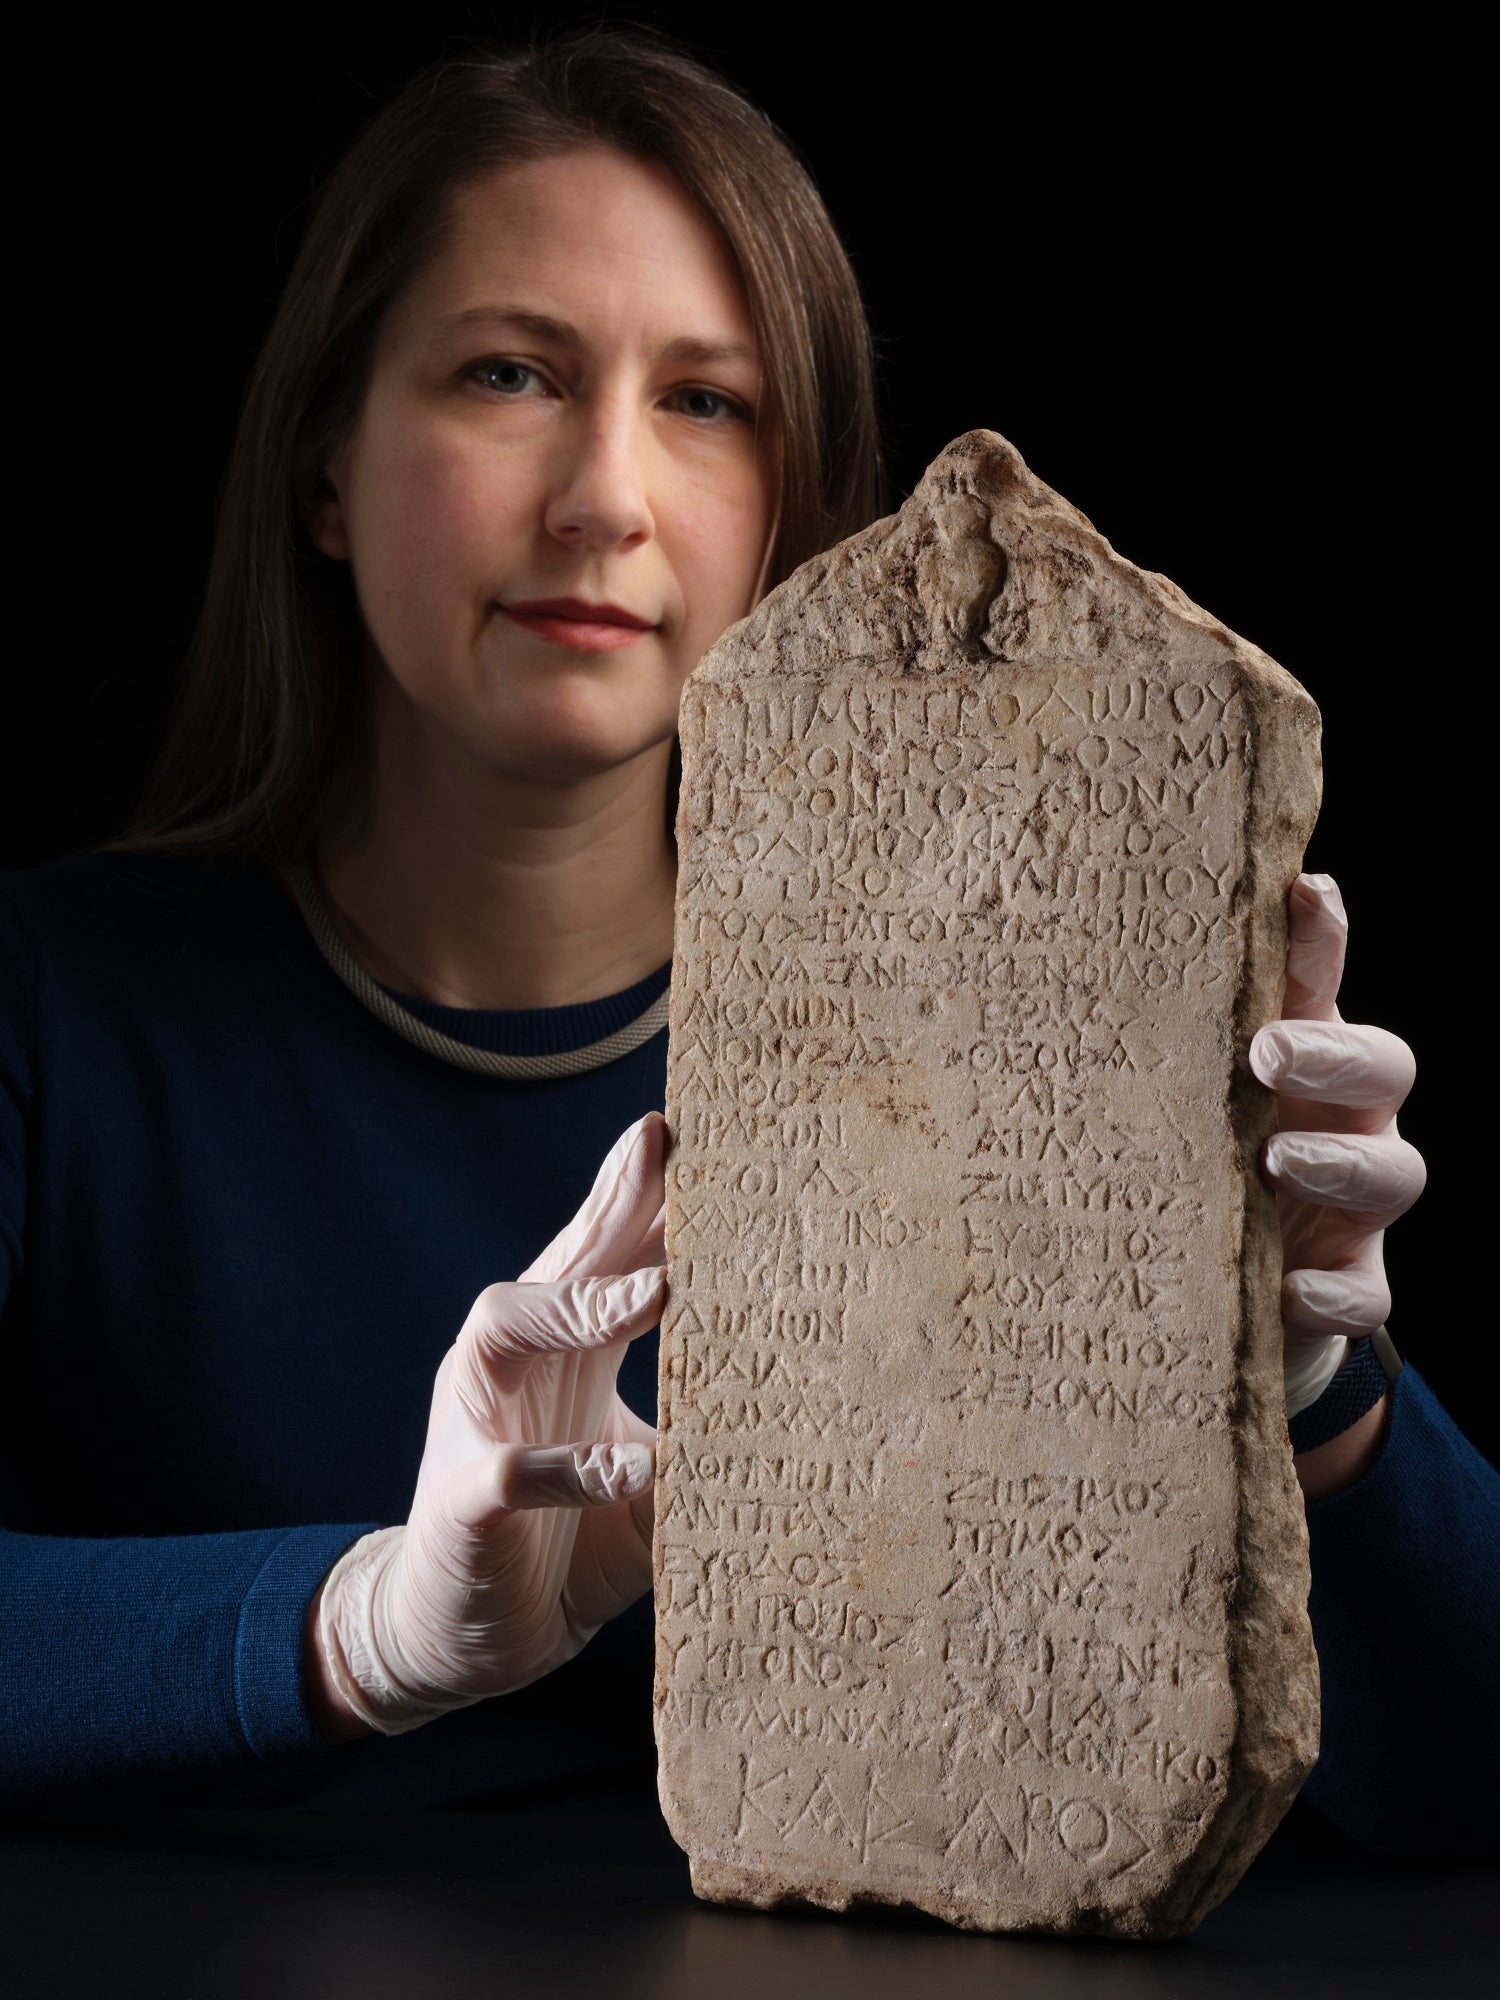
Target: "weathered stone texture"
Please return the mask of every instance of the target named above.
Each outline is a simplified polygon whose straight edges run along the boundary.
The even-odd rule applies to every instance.
[[[1291,677],[1160,578],[1130,566],[994,433],[972,432],[943,453],[903,511],[799,570],[705,658],[686,687],[668,1117],[671,1127],[657,1521],[657,1734],[662,1802],[701,1895],[731,1902],[910,1902],[961,1925],[1158,1936],[1188,1930],[1231,1888],[1289,1803],[1316,1755],[1319,1686],[1308,1621],[1308,1543],[1284,1425],[1275,1212],[1253,1165],[1275,1114],[1243,1060],[1251,1032],[1280,1008],[1286,897],[1317,809],[1317,710]]]

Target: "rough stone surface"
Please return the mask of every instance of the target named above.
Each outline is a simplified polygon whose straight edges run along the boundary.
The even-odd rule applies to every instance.
[[[1318,711],[1296,681],[1159,577],[1133,567],[992,432],[951,445],[901,512],[800,569],[707,655],[686,686],[668,1113],[671,1128],[657,1509],[657,1735],[662,1803],[701,1896],[743,1904],[909,1902],[965,1927],[1160,1936],[1188,1931],[1229,1891],[1288,1805],[1316,1757],[1318,1701],[1304,1518],[1284,1424],[1275,1211],[1253,1168],[1275,1114],[1244,1062],[1249,1035],[1280,1008],[1286,901],[1319,799]]]

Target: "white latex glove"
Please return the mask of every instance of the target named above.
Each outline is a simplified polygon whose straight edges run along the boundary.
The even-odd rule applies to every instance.
[[[659,1321],[665,1290],[663,1257],[665,1120],[652,1112],[623,1134],[604,1161],[584,1207],[516,1282],[491,1285],[480,1295],[437,1372],[423,1458],[408,1522],[360,1538],[329,1573],[319,1597],[319,1634],[334,1685],[353,1711],[383,1735],[399,1734],[447,1711],[526,1685],[575,1656],[606,1620],[624,1610],[650,1587],[655,1430],[626,1407],[614,1387],[626,1343]]]
[[[1264,1147],[1263,1168],[1277,1195],[1283,1254],[1286,1408],[1288,1419],[1313,1403],[1349,1357],[1351,1343],[1383,1325],[1391,1310],[1382,1252],[1384,1229],[1416,1201],[1426,1182],[1422,1156],[1397,1133],[1396,1114],[1415,1081],[1415,1059],[1408,1044],[1380,1028],[1345,1024],[1335,1004],[1344,964],[1348,918],[1332,877],[1303,874],[1290,892],[1285,1017],[1258,1030],[1248,1054],[1255,1075],[1276,1092],[1279,1130]]]

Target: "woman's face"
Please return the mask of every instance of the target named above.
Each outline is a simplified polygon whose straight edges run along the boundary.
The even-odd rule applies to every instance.
[[[770,481],[754,430],[761,366],[736,269],[711,225],[665,171],[601,146],[509,169],[457,192],[443,249],[383,316],[357,432],[324,468],[325,482],[303,511],[316,545],[350,564],[368,642],[423,721],[485,766],[517,776],[567,782],[617,766],[672,738],[682,682],[708,644],[750,608],[770,529]]]

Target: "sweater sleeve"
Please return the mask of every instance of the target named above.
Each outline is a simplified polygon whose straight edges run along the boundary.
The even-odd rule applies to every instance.
[[[1416,1369],[1407,1363],[1392,1389],[1388,1432],[1377,1459],[1356,1485],[1307,1505],[1311,1569],[1310,1614],[1322,1679],[1322,1748],[1302,1794],[1345,1832],[1376,1849],[1396,1854],[1472,1857],[1500,1852],[1493,1801],[1500,1792],[1500,1756],[1490,1718],[1500,1675],[1500,1476],[1458,1428]]]
[[[0,1793],[9,1807],[52,1807],[110,1796],[168,1796],[174,1786],[251,1765],[339,1752],[316,1730],[303,1697],[301,1666],[304,1616],[320,1582],[344,1549],[376,1523],[172,1537],[80,1539],[0,1532]]]
[[[88,1796],[169,1791],[179,1781],[318,1752],[335,1755],[306,1710],[301,1681],[302,1634],[307,1605],[341,1552],[378,1522],[174,1537],[92,1538],[23,1533],[0,1523],[0,1797],[11,1808],[62,1805]],[[24,1268],[28,1157],[34,1101],[38,1022],[36,958],[14,905],[0,890],[0,1320],[6,1351],[19,1334],[17,1295]]]

